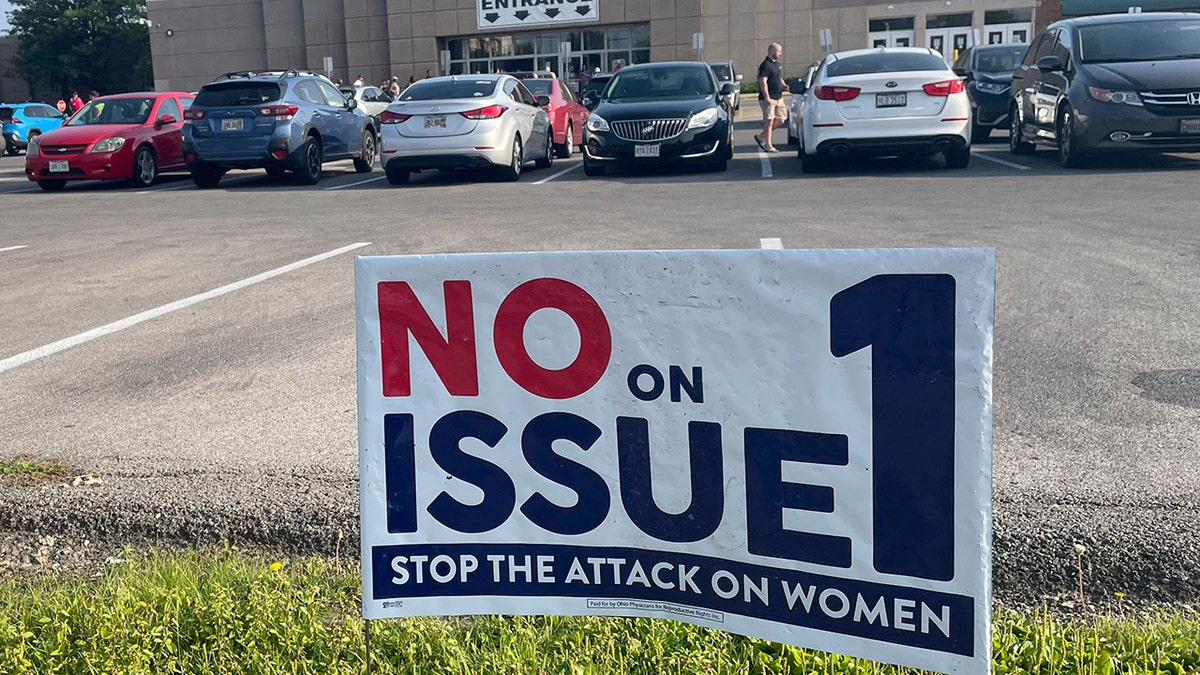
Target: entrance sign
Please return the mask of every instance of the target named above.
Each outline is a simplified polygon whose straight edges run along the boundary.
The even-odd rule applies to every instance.
[[[481,30],[504,27],[535,27],[550,24],[556,24],[586,21],[597,21],[599,17],[599,0],[476,0],[477,8],[477,27]]]
[[[485,614],[617,615],[668,618],[771,640],[947,673],[990,672],[991,404],[994,251],[986,248],[921,250],[781,250],[477,254],[358,258],[356,278],[363,612],[365,618]]]

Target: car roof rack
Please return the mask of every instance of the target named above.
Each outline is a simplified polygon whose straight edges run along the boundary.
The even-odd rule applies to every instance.
[[[310,76],[314,76],[329,80],[326,76],[320,73],[306,69],[266,69],[262,70],[233,71],[225,73],[217,77],[214,81],[222,81],[226,80],[275,77],[280,80],[293,77]]]

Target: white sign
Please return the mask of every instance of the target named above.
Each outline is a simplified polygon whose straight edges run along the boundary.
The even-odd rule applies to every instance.
[[[824,28],[819,30],[819,44],[827,51],[829,51],[833,44],[831,28]]]
[[[948,673],[986,673],[990,663],[991,407],[994,253],[991,249],[610,252],[446,255],[358,258],[356,268],[363,614],[368,619],[430,615],[509,614],[612,615],[669,618],[781,642]]]
[[[504,27],[531,27],[553,24],[586,21],[595,21],[599,19],[599,0],[477,0],[477,27],[482,30]]]

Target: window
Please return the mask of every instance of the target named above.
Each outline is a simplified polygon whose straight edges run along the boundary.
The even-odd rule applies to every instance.
[[[195,100],[196,104],[203,107],[218,107],[248,105],[255,105],[280,100],[283,91],[278,83],[256,82],[233,82],[217,83],[204,86],[198,94]]]
[[[1056,42],[1056,32],[1049,32],[1044,35],[1038,44],[1032,59],[1031,63],[1035,63],[1040,59],[1052,53]]]
[[[192,105],[194,101],[194,97],[188,96],[184,96],[179,98],[184,110],[189,109]]]
[[[871,19],[869,22],[869,32],[885,32],[895,30],[913,30],[915,23],[915,17],[905,17],[901,18]]]
[[[1071,69],[1070,39],[1068,31],[1061,30],[1055,43],[1052,52],[1053,55],[1058,56],[1065,72]]]
[[[166,98],[160,103],[156,118],[157,119],[167,116],[173,117],[177,122],[182,121],[182,114],[174,98]]]
[[[495,90],[497,81],[493,79],[460,79],[456,80],[421,80],[408,87],[400,96],[400,100],[405,101],[439,100],[446,99],[470,99],[491,96]]]
[[[1023,66],[1032,66],[1036,59],[1039,51],[1041,51],[1041,45],[1048,40],[1053,40],[1054,37],[1044,32],[1038,36],[1028,49],[1022,62]]]
[[[531,106],[536,106],[536,101],[534,97],[522,82],[517,82],[514,91],[517,96],[518,101]]]
[[[993,10],[985,11],[984,21],[985,25],[1012,23],[1028,23],[1032,22],[1032,9],[1015,9],[1013,10]]]
[[[972,14],[969,12],[965,13],[940,15],[931,15],[926,17],[926,29],[960,27],[970,27],[972,24]]]
[[[1079,54],[1081,63],[1098,62],[1121,62],[1195,58],[1194,55],[1200,53],[1200,20],[1193,19],[1165,20],[1143,18],[1115,23],[1084,26],[1079,29]],[[1143,17],[1148,15],[1129,15],[1133,17]]]
[[[827,69],[827,77],[834,77],[863,74],[890,72],[919,71],[939,71],[946,70],[947,66],[941,58],[927,53],[873,53],[837,59],[829,63]]]
[[[324,97],[326,104],[332,107],[346,107],[346,99],[335,87],[328,83],[323,81],[315,81]]]
[[[588,51],[593,50],[601,50],[605,48],[605,30],[583,30],[584,44],[583,49]]]
[[[564,100],[568,102],[576,102],[575,97],[569,88],[563,80],[559,80],[559,85],[561,94]]]

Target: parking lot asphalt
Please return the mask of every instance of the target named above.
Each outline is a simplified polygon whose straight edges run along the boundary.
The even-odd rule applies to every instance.
[[[1105,159],[1089,170],[1063,171],[1050,151],[1014,158],[1000,135],[975,149],[969,168],[949,171],[937,160],[873,159],[819,174],[802,174],[793,147],[768,156],[754,146],[755,120],[742,119],[728,172],[638,171],[599,178],[584,177],[578,155],[543,171],[529,168],[518,183],[492,182],[478,172],[416,174],[408,187],[389,186],[381,170],[358,175],[348,161],[329,164],[319,185],[303,188],[256,171],[232,171],[216,190],[197,190],[185,174],[166,176],[147,190],[88,182],[48,195],[23,178],[23,157],[0,157],[0,455],[60,458],[103,479],[99,485],[7,488],[0,494],[0,530],[130,541],[251,542],[298,551],[332,551],[339,531],[357,530],[357,484],[353,256],[437,252],[626,249],[757,248],[773,241],[794,248],[995,246],[998,266],[995,347],[995,591],[998,597],[1032,603],[1074,592],[1076,542],[1086,544],[1087,592],[1176,602],[1200,600],[1200,226],[1200,154]]]

